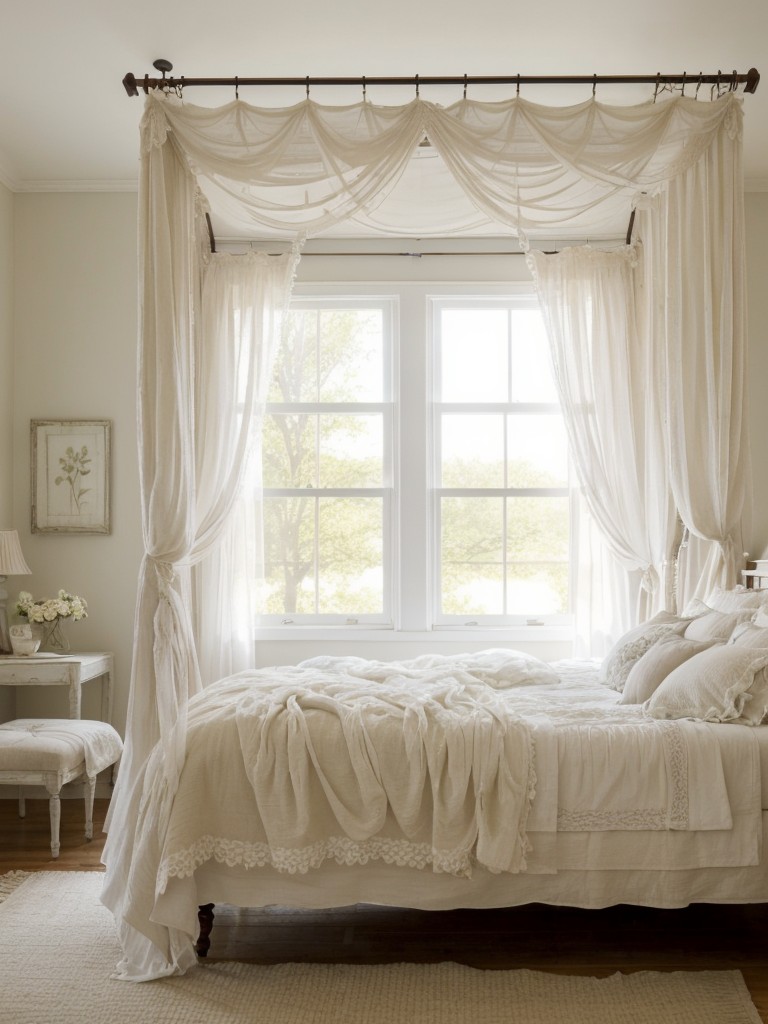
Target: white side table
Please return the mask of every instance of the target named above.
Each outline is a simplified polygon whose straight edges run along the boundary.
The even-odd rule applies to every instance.
[[[69,719],[81,719],[81,686],[87,681],[100,678],[102,682],[101,705],[101,720],[111,724],[112,700],[113,654],[108,652],[74,653],[64,655],[41,654],[25,657],[0,655],[0,685],[13,686],[67,686],[69,690]]]

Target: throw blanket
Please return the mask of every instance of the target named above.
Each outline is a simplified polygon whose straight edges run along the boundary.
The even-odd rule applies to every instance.
[[[552,683],[552,668],[510,651],[506,669],[500,652],[484,652],[473,667],[471,656],[383,664],[355,658],[315,659],[298,666],[242,673],[208,688],[190,704],[187,758],[169,820],[151,824],[162,845],[156,891],[163,892],[169,877],[189,877],[207,860],[245,868],[267,867],[300,874],[331,860],[346,866],[374,861],[466,876],[479,864],[493,872],[558,871],[557,832],[684,831],[730,836],[733,822],[718,730],[692,722],[660,721],[643,716],[639,709],[617,704],[617,693],[579,678]],[[731,862],[752,862],[754,842],[740,844]],[[593,850],[596,861],[612,846],[608,838]],[[749,747],[746,756],[756,764],[756,749]],[[535,836],[533,862],[529,836]],[[152,789],[144,793],[150,808]]]

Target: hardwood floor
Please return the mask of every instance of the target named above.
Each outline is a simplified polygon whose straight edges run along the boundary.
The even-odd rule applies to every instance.
[[[670,911],[625,906],[593,911],[535,905],[507,910],[426,912],[365,906],[319,911],[260,910],[216,907],[210,959],[236,959],[265,964],[288,961],[371,963],[402,961],[429,962],[452,960],[483,969],[525,968],[602,977],[617,971],[662,970],[741,969],[763,1021],[768,1024],[768,905],[730,906],[698,905]],[[62,801],[61,850],[58,860],[51,859],[47,800],[27,800],[27,817],[19,820],[15,801],[0,799],[0,873],[15,870],[100,870],[106,800],[95,801],[93,842],[84,840],[84,814],[81,800]]]

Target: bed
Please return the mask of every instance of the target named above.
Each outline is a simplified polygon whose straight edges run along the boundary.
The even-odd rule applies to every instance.
[[[709,612],[647,624],[604,663],[567,660],[550,664],[509,649],[388,663],[351,658],[317,658],[294,665],[242,673],[213,684],[189,703],[185,762],[171,799],[160,750],[148,762],[125,919],[163,951],[167,964],[160,970],[123,961],[117,977],[153,977],[195,964],[200,906],[203,954],[214,904],[314,908],[367,903],[427,909],[507,907],[535,902],[592,908],[624,903],[676,908],[695,902],[763,902],[768,895],[768,871],[762,857],[768,790],[768,726],[762,724],[768,705],[768,645],[767,626],[754,626],[755,610],[716,623],[729,637],[696,640],[684,634],[693,620],[701,637]],[[633,701],[631,669],[693,648],[646,701]]]

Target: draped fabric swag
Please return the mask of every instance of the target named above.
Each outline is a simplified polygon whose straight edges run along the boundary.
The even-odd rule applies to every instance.
[[[418,98],[399,108],[364,103],[326,108],[309,100],[286,109],[261,110],[238,101],[210,110],[155,93],[148,95],[141,131],[140,225],[141,305],[139,436],[145,555],[140,574],[133,664],[125,752],[108,822],[105,901],[117,917],[125,952],[120,977],[135,978],[180,969],[173,935],[149,922],[156,880],[144,878],[134,852],[146,843],[163,843],[163,821],[139,817],[146,760],[159,739],[166,769],[166,802],[173,798],[184,749],[186,700],[201,687],[201,663],[211,674],[240,664],[214,652],[231,644],[230,616],[218,596],[197,613],[205,628],[193,630],[191,568],[205,559],[221,558],[223,539],[231,537],[252,427],[259,420],[281,311],[288,298],[297,255],[211,256],[202,219],[206,204],[248,223],[262,236],[295,239],[339,225],[373,227],[396,235],[450,234],[493,224],[525,239],[624,234],[631,203],[638,203],[641,247],[609,254],[584,250],[555,258],[532,255],[549,328],[568,428],[589,509],[623,565],[643,575],[650,608],[659,592],[658,576],[669,553],[672,512],[666,482],[689,530],[711,546],[703,584],[732,582],[746,487],[747,446],[744,430],[744,249],[740,162],[742,102],[734,93],[708,103],[681,96],[625,108],[590,101],[566,108],[544,107],[519,98],[497,104],[464,100],[446,109]],[[123,918],[125,892],[139,887],[149,910],[141,921]],[[652,368],[654,388],[633,378]],[[226,587],[201,586],[194,593],[219,595]],[[418,212],[404,199],[418,193]]]

